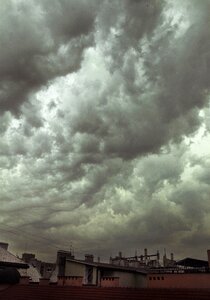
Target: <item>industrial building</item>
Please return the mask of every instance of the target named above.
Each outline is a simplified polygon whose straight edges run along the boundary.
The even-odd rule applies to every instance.
[[[178,261],[171,266],[153,269],[149,270],[147,276],[147,288],[168,288],[172,289],[177,288],[195,288],[199,289],[203,288],[207,289],[210,288],[210,249],[207,252],[208,257],[208,261],[190,258],[189,257],[182,260]]]
[[[40,277],[47,279],[49,279],[50,278],[52,274],[55,269],[56,265],[55,263],[44,262],[40,260],[38,260],[35,256],[35,254],[29,253],[23,253],[22,256],[21,260],[28,264],[37,270],[41,276]]]
[[[146,288],[148,284],[147,274],[150,269],[155,268],[160,268],[160,256],[158,251],[154,254],[149,254],[145,247],[143,255],[138,255],[127,257],[123,256],[121,251],[117,257],[110,257],[109,263],[101,263],[100,260],[94,262],[94,257],[90,254],[86,254],[84,260],[75,259],[71,252],[65,251],[58,251],[57,256],[57,260],[58,268],[57,272],[58,276],[58,284],[66,286],[67,285],[77,286],[88,285],[92,285],[100,287],[119,287],[142,288]]]
[[[28,253],[23,253],[22,260],[9,252],[7,243],[0,243],[0,289],[6,284],[15,284],[19,283],[25,285],[29,284],[48,285],[79,287],[85,287],[85,286],[101,288],[132,288],[169,289],[210,289],[210,250],[207,251],[208,256],[208,260],[193,259],[188,257],[175,262],[173,254],[168,259],[165,252],[161,262],[159,252],[152,254],[148,254],[147,249],[144,249],[144,254],[127,257],[123,256],[121,251],[116,257],[110,257],[109,263],[102,263],[100,259],[94,260],[94,256],[90,254],[86,254],[84,259],[76,259],[70,251],[58,250],[56,264],[52,264],[44,263],[36,259],[34,254]],[[40,270],[44,271],[45,276],[41,276]]]
[[[132,257],[124,257],[121,252],[114,258],[110,257],[110,263],[102,263],[99,261],[94,261],[93,255],[86,255],[84,260],[75,259],[71,252],[61,251],[58,252],[58,285],[67,286],[85,286],[85,285],[101,287],[118,287],[141,288],[210,288],[210,274],[209,270],[210,262],[210,251],[208,251],[208,255],[209,261],[200,260],[191,258],[188,258],[175,262],[172,252],[169,259],[164,253],[162,265],[160,262],[160,257],[159,252],[149,255],[146,248],[143,255],[136,255]]]
[[[107,263],[93,262],[93,256],[87,255],[84,260],[68,259],[66,261],[64,274],[58,276],[58,285],[74,285],[76,286],[89,285],[101,287],[134,287],[132,288],[141,287],[146,287],[146,271],[142,269],[131,267],[120,266],[112,265]]]

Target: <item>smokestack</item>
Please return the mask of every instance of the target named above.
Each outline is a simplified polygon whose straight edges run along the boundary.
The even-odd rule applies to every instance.
[[[174,259],[174,255],[175,254],[171,253],[171,261],[175,260]]]
[[[88,262],[93,262],[94,260],[94,256],[91,254],[86,254],[85,257],[85,261]]]
[[[6,250],[8,250],[8,243],[0,242],[0,248],[2,248]]]
[[[120,250],[119,254],[119,258],[122,258],[122,252]]]
[[[210,250],[207,250],[208,261],[209,269],[210,267]]]
[[[144,255],[146,259],[147,257],[147,248],[144,249]]]
[[[143,261],[143,255],[141,255],[140,258],[141,261]]]
[[[65,271],[66,259],[74,259],[74,257],[70,251],[59,250],[58,252],[57,250],[57,259],[56,263],[58,266],[58,276],[63,276],[65,275]]]

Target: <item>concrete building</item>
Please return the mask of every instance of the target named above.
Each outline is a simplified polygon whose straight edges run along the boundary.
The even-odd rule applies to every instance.
[[[0,246],[0,269],[5,271],[9,269],[10,268],[17,270],[20,275],[20,280],[27,277],[30,282],[39,282],[41,276],[40,274],[35,267],[25,262],[8,251],[8,243],[2,243],[1,241]]]
[[[115,258],[110,257],[110,264],[112,264],[122,266],[132,267],[139,268],[158,267],[160,266],[160,261],[159,263],[160,256],[158,251],[154,254],[148,254],[147,248],[144,249],[144,254],[139,255],[138,256],[136,252],[135,256],[133,256],[127,257],[122,255],[122,252],[119,252],[118,256],[114,257]]]
[[[22,260],[27,263],[34,268],[39,272],[41,278],[49,279],[50,278],[52,274],[55,269],[56,265],[55,263],[44,262],[40,260],[38,260],[35,256],[35,254],[29,253],[23,253],[22,256]]]
[[[17,269],[21,269],[26,270],[28,269],[28,264],[27,264],[17,257],[8,251],[8,244],[6,243],[2,243],[1,241],[0,246],[0,268],[13,267]]]
[[[210,249],[207,252],[208,257],[208,261],[191,258],[186,258],[182,260],[178,261],[172,265],[168,265],[165,267],[154,269],[149,270],[147,277],[147,288],[166,288],[175,289],[179,288],[180,289],[184,288],[193,289],[203,289],[201,288],[210,289]]]
[[[84,260],[78,260],[74,258],[67,258],[65,261],[65,267],[63,270],[63,275],[60,274],[58,277],[58,285],[69,285],[80,286],[85,285],[103,287],[130,287],[134,288],[141,287],[146,287],[147,283],[146,271],[142,269],[133,267],[119,266],[111,264],[106,263],[94,262],[94,259],[92,255],[86,255]]]
[[[209,289],[210,287],[210,273],[167,273],[163,272],[161,273],[151,273],[147,275],[148,284],[147,285],[148,288],[157,288],[178,289],[176,288],[183,289],[187,289],[185,288],[193,289],[197,288],[198,289],[203,289],[201,288]]]

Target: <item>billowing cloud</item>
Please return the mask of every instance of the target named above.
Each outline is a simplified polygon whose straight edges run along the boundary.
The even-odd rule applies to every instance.
[[[1,69],[0,73],[1,89],[0,100],[1,110],[9,110],[16,112],[20,104],[27,100],[26,97],[34,90],[42,87],[47,84],[49,80],[75,71],[79,68],[82,58],[83,50],[87,47],[92,44],[91,32],[94,26],[96,1],[67,1],[63,0],[59,1],[14,1],[2,1],[1,8],[0,41],[3,46],[0,55],[0,61]]]
[[[148,246],[152,251],[168,248],[179,256],[190,255],[188,251],[197,256],[203,251],[204,257],[209,235],[209,151],[209,71],[210,51],[209,36],[209,1],[184,1],[136,1],[132,0],[114,1],[53,0],[37,1],[13,0],[2,3],[1,11],[0,41],[3,46],[0,53],[0,198],[1,204],[0,229],[4,240],[13,241],[13,247],[19,251],[35,251],[44,259],[53,258],[58,247],[68,249],[72,244],[76,253],[92,252],[107,257],[121,250],[130,255]],[[200,246],[193,247],[193,240],[202,242]]]

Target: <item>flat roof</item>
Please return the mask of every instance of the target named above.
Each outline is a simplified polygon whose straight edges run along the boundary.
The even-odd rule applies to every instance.
[[[24,269],[28,269],[29,268],[28,264],[24,263],[9,262],[1,261],[0,262],[0,267],[12,267]]]
[[[126,272],[126,271],[128,272],[139,273],[145,275],[148,273],[143,269],[132,267],[121,266],[107,263],[91,262],[89,262],[84,260],[68,259],[68,257],[66,261],[72,262],[85,265],[92,266],[103,269],[111,269],[118,270]]]
[[[187,257],[187,258],[181,260],[177,262],[176,261],[176,265],[184,266],[189,267],[199,268],[200,267],[208,267],[209,265],[208,266],[208,261],[197,259]]]

